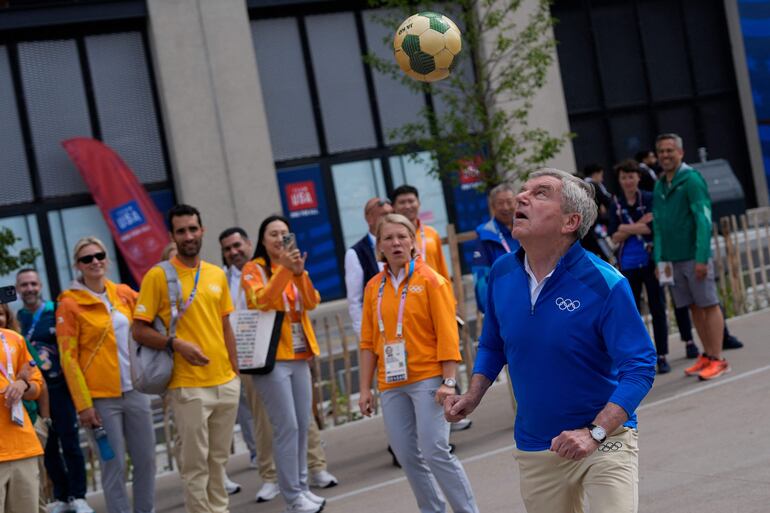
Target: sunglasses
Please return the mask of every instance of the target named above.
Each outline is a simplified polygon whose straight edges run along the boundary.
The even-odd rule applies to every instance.
[[[82,256],[77,259],[78,262],[84,264],[89,264],[95,259],[99,261],[102,261],[106,259],[106,252],[98,252],[93,254]]]
[[[372,204],[366,209],[365,214],[368,214],[373,208],[377,207],[381,207],[387,204],[387,205],[391,205],[391,201],[387,199],[379,199],[377,202]]]

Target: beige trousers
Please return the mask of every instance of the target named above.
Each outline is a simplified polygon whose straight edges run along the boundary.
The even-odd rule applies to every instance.
[[[38,510],[39,494],[39,481],[38,458],[32,457],[24,459],[0,462],[0,510],[4,513],[30,513]]]
[[[185,504],[187,513],[227,513],[229,504],[228,495],[224,485],[225,465],[228,460],[240,393],[240,379],[235,378],[229,382],[218,386],[198,388],[176,388],[168,391],[169,400],[174,414],[175,424],[179,439],[179,446],[177,452],[181,478],[184,484]]]
[[[273,458],[272,440],[273,436],[272,430],[266,409],[258,393],[254,388],[252,379],[243,379],[242,382],[247,400],[250,406],[255,426],[254,432],[257,455],[258,472],[262,481],[275,483],[277,479],[276,469]],[[326,470],[327,466],[324,449],[321,444],[320,431],[315,421],[311,420],[308,432],[308,450],[307,457],[309,473]]]
[[[522,451],[515,448],[515,455],[520,471],[520,490],[528,513],[584,513],[584,499],[587,499],[591,513],[638,513],[638,435],[635,429],[622,428],[614,433],[590,456],[578,461],[565,459],[550,451]]]

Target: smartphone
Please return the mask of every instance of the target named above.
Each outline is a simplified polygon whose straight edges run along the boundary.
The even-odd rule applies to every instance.
[[[282,236],[282,242],[283,248],[287,251],[291,251],[296,249],[296,237],[294,233],[288,233]]]
[[[0,287],[0,304],[10,303],[17,300],[17,294],[15,286],[9,286]]]

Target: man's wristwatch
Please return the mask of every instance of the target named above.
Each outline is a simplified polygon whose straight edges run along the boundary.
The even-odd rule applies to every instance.
[[[457,383],[455,378],[444,378],[442,382],[443,385],[453,388],[455,388]]]
[[[591,423],[587,427],[591,436],[597,443],[601,444],[606,440],[607,436],[606,430],[602,427]]]

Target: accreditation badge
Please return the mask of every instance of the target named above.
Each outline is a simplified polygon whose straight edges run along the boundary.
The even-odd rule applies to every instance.
[[[291,322],[293,352],[296,353],[294,354],[307,352],[308,348],[307,338],[306,336],[301,322]]]
[[[402,382],[407,380],[407,366],[405,344],[404,340],[398,340],[384,343],[385,375],[385,379],[386,383],[395,383]]]

